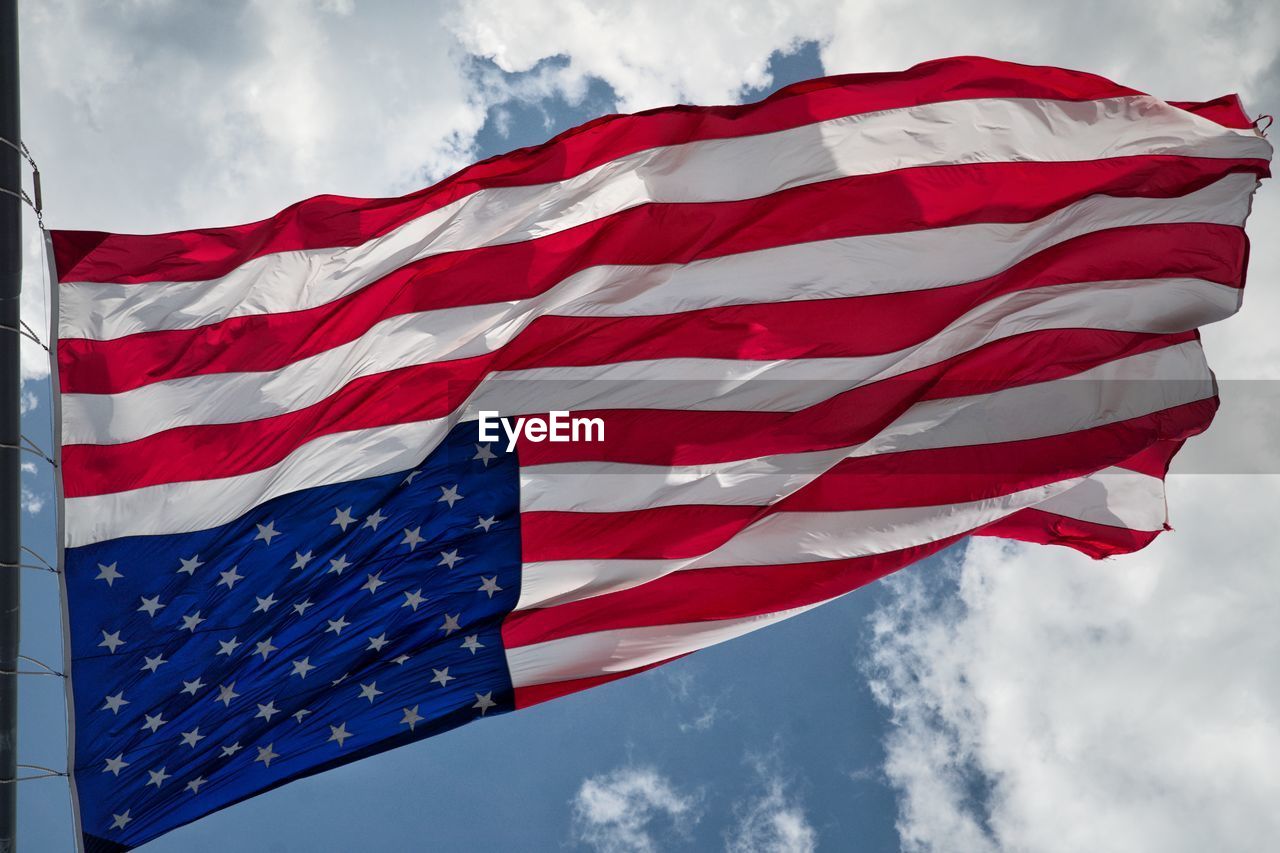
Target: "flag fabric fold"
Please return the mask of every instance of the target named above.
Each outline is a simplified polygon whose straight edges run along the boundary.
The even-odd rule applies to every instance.
[[[806,611],[973,534],[1068,546],[1097,558],[1137,550],[1167,527],[1162,477],[1182,442],[1208,427],[1218,402],[1196,329],[1239,310],[1249,250],[1243,224],[1272,152],[1233,96],[1203,103],[1167,102],[1089,74],[968,57],[929,62],[904,72],[833,77],[790,86],[756,105],[672,108],[599,119],[538,146],[483,161],[432,187],[394,200],[317,196],[256,224],[155,235],[54,232],[59,297],[57,357],[77,811],[88,850],[124,851],[203,815],[292,780],[474,721],[621,678]],[[600,440],[481,439],[478,417],[489,410],[512,420],[563,411],[602,423]]]

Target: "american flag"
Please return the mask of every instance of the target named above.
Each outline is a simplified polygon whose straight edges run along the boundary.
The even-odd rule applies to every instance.
[[[895,73],[833,77],[792,86],[755,105],[675,108],[599,119],[541,145],[485,161],[401,199],[313,198],[253,224],[148,236],[56,231],[66,594],[73,693],[73,784],[87,849],[120,851],[274,786],[461,725],[624,677],[808,610],[975,533],[1067,545],[1097,557],[1138,549],[1166,527],[1162,475],[1183,440],[1207,427],[1218,402],[1196,329],[1238,310],[1249,248],[1242,225],[1272,152],[1233,95],[1205,103],[1170,103],[1085,73],[958,57]],[[512,418],[566,410],[606,425],[601,442],[480,441],[476,417],[487,409]]]

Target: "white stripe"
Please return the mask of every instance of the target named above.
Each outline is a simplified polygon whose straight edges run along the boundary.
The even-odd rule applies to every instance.
[[[847,511],[780,512],[767,516],[741,531],[722,546],[702,556],[682,559],[568,560],[527,563],[522,567],[521,594],[516,610],[553,606],[638,586],[675,572],[735,566],[800,564],[889,553],[967,532],[1024,508],[1040,505],[1082,483],[1078,478],[979,501],[933,506]]]
[[[703,465],[667,466],[594,461],[520,466],[520,511],[623,512],[661,506],[710,504],[766,506],[794,492],[850,454],[850,447],[841,447],[820,451],[777,455]]]
[[[745,618],[609,630],[574,636],[536,644],[505,649],[513,686],[520,687],[623,672],[656,663],[725,641],[802,613],[826,602],[817,602],[803,607]]]
[[[1159,478],[1120,468],[1108,468],[1095,474],[1075,487],[1043,502],[1037,508],[1054,514],[1097,524],[1148,532],[1163,530],[1167,519],[1167,511],[1164,482]]]
[[[929,165],[1021,161],[1076,161],[1154,154],[1228,158],[1269,158],[1271,146],[1257,135],[1221,127],[1146,95],[1080,102],[1022,99],[979,99],[938,103],[840,118],[773,133],[655,148],[612,161],[568,180],[543,185],[482,190],[429,213],[361,246],[275,253],[251,260],[227,275],[213,281],[130,285],[70,282],[61,286],[61,337],[115,338],[147,330],[192,328],[239,316],[301,310],[335,300],[417,259],[443,253],[539,238],[645,203],[730,201],[767,195],[783,189],[844,177]]]
[[[1240,290],[1196,279],[1152,279],[1148,280],[1067,284],[1008,293],[977,305],[935,335],[903,350],[872,356],[769,361],[681,358],[492,372],[470,396],[467,413],[489,410],[511,415],[547,412],[549,406],[565,409],[658,407],[683,409],[788,411],[802,408],[858,384],[899,375],[999,339],[1040,329],[1081,327],[1140,332],[1180,332],[1230,316],[1239,308]],[[413,341],[405,346],[389,336],[363,337],[360,357],[330,351],[272,374],[213,374],[157,383],[116,395],[64,394],[63,445],[124,443],[180,426],[242,422],[267,418],[319,403],[369,365],[401,351],[414,360]]]
[[[119,493],[66,499],[66,531],[68,548],[121,536],[185,532],[213,527],[234,519],[250,508],[271,498],[313,486],[364,478],[406,469],[418,463],[452,426],[452,422],[438,420],[331,435],[308,443],[278,465],[236,477],[159,485]],[[1196,341],[1112,362],[1074,378],[1004,391],[1029,406],[1026,437],[1059,433],[1132,417],[1212,395],[1212,381]],[[910,409],[886,431],[854,452],[854,456],[939,445],[940,436],[929,436],[928,422],[949,420],[960,430],[950,436],[960,444],[995,439],[994,427],[982,417],[983,406],[964,398],[947,406],[945,401],[931,401]],[[1070,417],[1055,425],[1040,420],[1041,416],[1059,409]],[[1098,407],[1091,418],[1083,409],[1091,400]],[[988,396],[983,405],[993,405]]]

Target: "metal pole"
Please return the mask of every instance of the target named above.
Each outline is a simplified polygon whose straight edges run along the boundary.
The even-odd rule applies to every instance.
[[[0,410],[0,672],[11,673],[17,671],[20,630],[20,492],[20,400],[19,337],[22,252],[21,229],[22,208],[19,198],[0,192]],[[16,851],[17,797],[16,770],[17,753],[18,679],[14,674],[0,674],[0,783],[0,812],[0,853]],[[20,118],[17,0],[0,0],[0,136],[17,144],[21,141]],[[21,186],[22,166],[19,151],[0,143],[0,187],[17,192]]]

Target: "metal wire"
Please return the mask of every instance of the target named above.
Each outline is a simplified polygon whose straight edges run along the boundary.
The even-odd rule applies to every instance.
[[[14,445],[6,443],[0,443],[0,448],[9,449],[16,449],[30,453],[41,458],[52,466],[57,467],[56,461],[46,453],[37,445],[24,435],[20,437],[27,443]]]
[[[31,775],[23,777],[18,777],[14,779],[0,779],[0,784],[6,784],[55,777],[66,777],[68,774],[64,771],[60,771],[39,765],[27,764],[20,763],[15,766],[20,769],[25,769],[43,771],[38,775]]]
[[[47,570],[56,574],[60,571],[50,563],[41,555],[26,545],[22,545],[20,549],[41,562]]]
[[[39,346],[47,352],[49,352],[49,347],[33,333],[24,321],[20,321],[22,328],[16,327],[0,325],[0,330],[13,332],[24,338],[29,340]]]
[[[44,566],[32,563],[20,563],[0,562],[0,568],[22,568],[57,574],[57,570]]]

